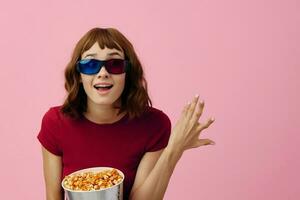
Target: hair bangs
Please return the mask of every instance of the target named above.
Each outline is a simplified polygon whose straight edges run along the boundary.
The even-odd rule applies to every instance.
[[[89,49],[97,42],[101,49],[104,49],[106,45],[106,47],[112,49],[114,48],[118,50],[123,52],[124,50],[122,49],[116,43],[119,43],[115,40],[118,40],[118,38],[116,38],[112,35],[110,34],[108,30],[104,29],[99,29],[99,30],[92,32],[91,32],[90,36],[83,45],[83,47],[80,53],[81,55],[86,51]]]

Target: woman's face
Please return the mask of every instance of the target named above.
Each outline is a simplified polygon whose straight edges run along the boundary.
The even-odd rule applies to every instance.
[[[107,72],[104,65],[98,73],[93,75],[88,75],[80,73],[82,83],[87,96],[88,105],[94,104],[101,105],[106,105],[110,106],[117,101],[118,106],[120,102],[120,97],[122,93],[125,86],[125,73],[121,74],[111,74]],[[92,59],[90,58],[101,60],[106,60],[114,58],[124,59],[124,53],[116,49],[110,49],[105,46],[105,48],[101,49],[97,42],[90,48],[81,55],[81,59]],[[95,88],[95,84],[106,83],[114,85],[112,88],[106,91],[99,89]]]

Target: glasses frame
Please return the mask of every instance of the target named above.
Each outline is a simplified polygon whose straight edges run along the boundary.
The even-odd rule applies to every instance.
[[[90,59],[83,59],[76,62],[76,68],[78,72],[88,75],[94,75],[98,73],[103,68],[101,67],[105,67],[106,71],[111,74],[120,74],[127,73],[129,70],[131,66],[130,61],[126,59],[114,58],[106,60],[100,60],[92,58]],[[107,62],[111,61],[112,60],[120,60],[124,61],[125,65],[124,64],[124,69],[122,73],[112,73],[108,71],[111,71],[107,68],[105,66]],[[92,61],[98,63],[98,67],[100,64],[99,71],[98,69],[96,73],[84,73],[80,70],[80,66],[81,62],[85,62],[84,61],[88,62]]]

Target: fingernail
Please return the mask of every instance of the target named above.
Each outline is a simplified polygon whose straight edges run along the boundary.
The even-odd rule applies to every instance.
[[[209,144],[214,145],[215,145],[215,142],[212,142]]]
[[[198,98],[199,96],[199,94],[197,94],[196,93],[195,98]]]
[[[215,118],[213,117],[212,116],[211,121],[215,121]]]

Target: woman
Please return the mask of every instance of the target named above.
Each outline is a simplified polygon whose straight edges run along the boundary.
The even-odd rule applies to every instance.
[[[63,105],[51,107],[45,114],[42,121],[41,129],[37,137],[42,145],[43,166],[47,200],[60,200],[65,198],[60,183],[65,176],[80,169],[101,166],[109,166],[117,168],[124,172],[125,176],[124,185],[124,199],[145,200],[149,199],[154,200],[163,199],[171,175],[176,164],[185,150],[213,143],[211,139],[198,139],[200,132],[212,123],[213,118],[202,124],[198,122],[203,109],[204,103],[199,101],[197,95],[192,101],[184,107],[181,117],[172,130],[172,135],[170,118],[162,111],[153,107],[147,91],[147,83],[144,76],[142,67],[132,45],[123,34],[113,28],[93,28],[84,35],[78,42],[73,52],[71,59],[65,70],[65,87],[67,91],[67,96]]]

